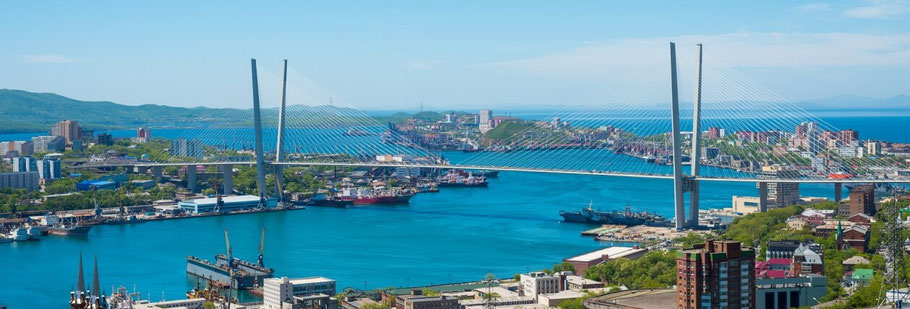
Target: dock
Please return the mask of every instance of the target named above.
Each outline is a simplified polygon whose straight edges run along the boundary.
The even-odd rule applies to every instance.
[[[627,227],[623,225],[619,225],[605,224],[601,226],[593,229],[582,231],[581,234],[583,236],[590,236],[595,237],[602,234],[607,233],[615,232]]]

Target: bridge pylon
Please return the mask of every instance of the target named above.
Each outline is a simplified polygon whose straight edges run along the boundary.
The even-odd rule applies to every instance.
[[[682,168],[682,138],[680,130],[680,121],[678,88],[675,43],[671,42],[670,47],[671,89],[672,139],[675,221],[675,227],[679,229],[698,226],[699,204],[699,177],[701,144],[700,137],[701,88],[702,70],[702,44],[697,44],[697,63],[693,117],[692,144],[690,157],[691,165],[691,175],[684,174]],[[689,212],[685,211],[685,192],[689,192]]]
[[[287,74],[287,62],[286,58],[283,62],[283,75],[281,89],[281,99],[279,108],[276,153],[275,162],[282,162],[284,142],[286,110],[286,96]],[[283,200],[283,165],[275,165],[276,193],[275,197],[280,201]]]
[[[672,159],[674,186],[675,226],[678,229],[682,229],[686,226],[685,215],[685,202],[684,198],[685,176],[682,171],[681,159],[682,155],[681,143],[680,122],[678,92],[675,43],[670,42],[670,64],[671,86],[671,103],[672,125]]]
[[[257,181],[259,196],[264,199],[266,195],[266,182],[263,152],[262,128],[261,119],[259,93],[258,84],[257,67],[255,59],[251,59],[252,85],[254,120],[255,142],[255,152],[257,168]]]
[[[699,206],[699,198],[700,184],[698,178],[700,171],[701,139],[701,130],[700,125],[701,111],[702,51],[702,44],[697,44],[695,91],[693,105],[692,147],[690,156],[692,183],[689,187],[690,201],[687,221],[687,225],[693,227],[698,226]]]

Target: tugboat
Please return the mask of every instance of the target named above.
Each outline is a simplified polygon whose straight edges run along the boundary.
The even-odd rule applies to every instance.
[[[657,214],[645,211],[639,212],[633,212],[628,204],[623,212],[615,211],[606,212],[593,209],[593,201],[589,206],[579,211],[560,211],[560,216],[562,216],[565,222],[571,222],[593,224],[613,224],[630,226],[641,225],[660,227],[669,227],[673,225],[671,221]]]

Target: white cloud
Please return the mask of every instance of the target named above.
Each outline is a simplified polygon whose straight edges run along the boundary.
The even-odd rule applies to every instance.
[[[435,60],[415,60],[408,63],[408,67],[415,70],[426,70],[431,69],[443,63],[441,60],[433,59]]]
[[[694,44],[704,43],[705,54],[713,56],[728,65],[736,67],[765,68],[773,67],[796,68],[843,67],[854,66],[910,66],[910,33],[888,34],[826,33],[774,33],[741,32],[717,35],[698,35],[622,40],[592,45],[582,45],[576,48],[544,56],[491,63],[483,65],[534,72],[542,74],[584,79],[594,76],[612,75],[616,71],[640,71],[651,68],[665,68],[668,61],[668,42],[676,42],[678,55],[681,64],[694,57]]]
[[[856,18],[877,19],[895,17],[910,13],[910,4],[905,0],[870,0],[865,1],[868,5],[848,9],[843,13],[847,16]]]
[[[54,54],[40,54],[38,55],[28,55],[24,56],[24,59],[29,62],[36,63],[70,63],[81,62],[81,60],[77,59]]]

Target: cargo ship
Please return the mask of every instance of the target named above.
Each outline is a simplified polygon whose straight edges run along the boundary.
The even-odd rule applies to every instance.
[[[625,211],[615,211],[606,212],[593,209],[593,202],[589,206],[579,211],[560,211],[560,216],[562,216],[565,222],[571,222],[593,224],[613,224],[630,226],[643,225],[661,227],[669,227],[673,225],[671,221],[657,214],[645,211],[639,212],[632,212],[630,206],[626,206]]]

